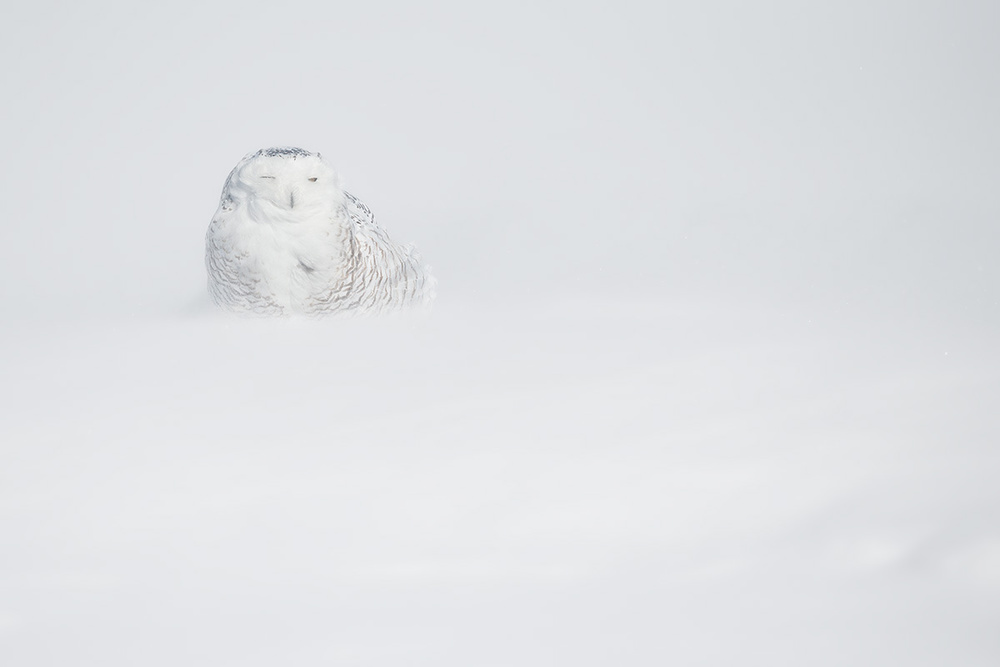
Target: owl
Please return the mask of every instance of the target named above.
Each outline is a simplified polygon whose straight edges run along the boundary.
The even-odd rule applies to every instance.
[[[246,155],[231,172],[223,189],[220,204],[206,234],[206,259],[209,291],[215,303],[226,310],[267,315],[373,314],[429,305],[434,297],[434,279],[412,246],[395,243],[375,221],[370,208],[342,188],[338,175],[321,155],[297,148],[268,148]]]

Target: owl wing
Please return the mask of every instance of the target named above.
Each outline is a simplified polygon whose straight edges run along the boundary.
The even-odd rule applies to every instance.
[[[376,231],[381,231],[375,220],[372,212],[368,206],[355,196],[345,191],[345,201],[349,217],[357,230],[363,230],[367,232]]]
[[[433,298],[434,280],[412,245],[403,245],[393,242],[377,223],[369,207],[356,197],[345,191],[345,206],[351,228],[351,263],[350,272],[353,278],[353,301],[361,310],[377,311],[430,303]]]

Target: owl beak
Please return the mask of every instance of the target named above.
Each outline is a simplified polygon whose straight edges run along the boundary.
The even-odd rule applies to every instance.
[[[295,195],[294,191],[290,193],[290,208],[294,209],[295,205]]]

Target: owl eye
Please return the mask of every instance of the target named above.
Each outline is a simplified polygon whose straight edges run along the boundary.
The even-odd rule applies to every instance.
[[[274,179],[276,178],[273,176],[262,176],[259,178]]]
[[[308,179],[311,182],[315,182],[317,181],[317,177],[312,177]]]

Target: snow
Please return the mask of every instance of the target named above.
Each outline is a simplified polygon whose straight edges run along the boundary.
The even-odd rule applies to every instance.
[[[202,315],[89,323],[73,328],[23,324],[4,333],[3,460],[0,471],[3,571],[0,629],[11,664],[264,665],[282,663],[386,664],[782,664],[989,663],[1000,599],[997,422],[991,411],[1000,378],[992,342],[967,338],[951,356],[917,335],[896,338],[812,324],[778,313],[666,301],[622,304],[580,300],[493,309],[445,299],[429,320],[376,322],[255,321]]]

